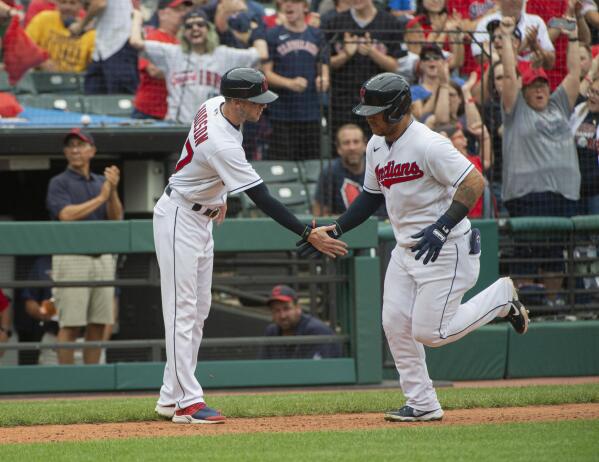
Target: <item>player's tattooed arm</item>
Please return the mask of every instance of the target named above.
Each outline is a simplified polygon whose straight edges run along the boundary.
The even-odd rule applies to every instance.
[[[470,173],[466,177],[459,185],[454,195],[453,200],[462,204],[469,209],[470,211],[482,194],[484,189],[484,179],[478,170],[472,169]]]

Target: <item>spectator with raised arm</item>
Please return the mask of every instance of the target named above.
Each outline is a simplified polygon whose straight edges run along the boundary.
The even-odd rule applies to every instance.
[[[26,29],[27,35],[40,47],[48,52],[50,57],[41,66],[41,70],[60,72],[84,72],[91,61],[95,40],[95,30],[89,30],[78,36],[73,36],[68,28],[71,24],[75,22],[82,7],[81,0],[56,0],[57,10],[43,11],[33,17]]]
[[[267,32],[267,40],[269,47],[269,61],[263,65],[263,69],[270,86],[276,89],[279,97],[269,108],[269,117],[272,127],[272,134],[268,151],[268,159],[285,160],[300,160],[320,158],[320,139],[321,125],[320,94],[329,90],[328,48],[325,43],[322,31],[306,24],[304,18],[308,11],[308,0],[282,0],[281,10],[285,15],[285,24],[273,27]]]
[[[213,24],[208,21],[206,13],[197,7],[185,14],[180,35],[180,44],[164,43],[152,40],[144,40],[141,27],[142,19],[136,12],[130,42],[133,47],[146,53],[147,58],[164,73],[168,94],[167,99],[168,107],[166,119],[186,125],[191,123],[198,109],[206,100],[219,94],[221,76],[233,67],[255,65],[262,59],[266,59],[268,55],[261,55],[256,48],[238,49],[219,45],[218,37]]]
[[[476,59],[482,52],[480,44],[481,42],[485,48],[485,43],[489,42],[489,34],[487,30],[487,26],[491,21],[500,20],[505,17],[513,18],[515,26],[519,31],[524,43],[519,53],[525,60],[533,62],[538,66],[542,66],[545,69],[550,69],[554,66],[555,60],[555,49],[548,34],[547,26],[541,17],[527,13],[523,9],[523,0],[496,0],[499,7],[499,11],[483,17],[477,24],[475,36],[476,41],[472,43],[471,48],[472,54]]]
[[[520,82],[516,73],[516,60],[510,44],[515,22],[512,17],[504,17],[501,21],[500,29],[504,43],[502,59],[504,73],[502,94],[503,136],[503,170],[502,199],[511,217],[528,216],[555,216],[568,217],[576,214],[581,179],[576,149],[569,125],[569,121],[579,90],[580,59],[577,30],[564,31],[568,36],[568,73],[558,88],[551,94],[547,74],[541,69],[531,68],[524,72]],[[548,249],[517,247],[518,257],[562,259],[562,249],[554,247]],[[545,277],[544,282],[550,302],[555,300],[555,294],[562,286],[562,279],[558,277]],[[534,264],[524,264],[523,268],[513,272],[530,274],[530,278],[520,281],[531,285],[539,270]],[[541,271],[551,276],[564,271],[561,262],[551,262],[542,265]]]
[[[87,69],[84,82],[84,94],[115,94],[119,93],[134,94],[139,82],[137,66],[137,52],[129,45],[128,40],[131,33],[132,16],[133,8],[131,0],[90,0],[85,17],[71,24],[69,28],[74,37],[84,33],[95,20],[96,37],[93,58]]]
[[[142,119],[164,119],[167,112],[167,91],[164,74],[157,66],[147,59],[143,58],[139,60],[140,85],[137,90],[132,117]],[[189,11],[193,4],[190,0],[160,0],[157,13],[158,19],[158,28],[150,30],[146,35],[146,39],[165,43],[178,44],[177,34],[182,23],[183,15]]]
[[[356,90],[362,83],[373,75],[384,71],[393,72],[397,70],[397,58],[407,53],[402,48],[402,36],[398,19],[386,12],[378,10],[372,0],[350,0],[351,8],[347,11],[335,14],[322,23],[321,28],[324,30],[327,42],[331,47],[331,89],[330,102],[332,113],[332,132],[336,133],[339,127],[346,123],[355,123],[361,126],[366,133],[370,133],[370,129],[362,118],[354,116],[351,112],[352,107],[359,102]]]

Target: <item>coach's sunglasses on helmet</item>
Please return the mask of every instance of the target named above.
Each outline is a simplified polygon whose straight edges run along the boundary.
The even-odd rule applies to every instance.
[[[207,27],[207,23],[204,21],[192,21],[184,23],[184,28],[187,30],[192,30],[196,25],[198,28],[202,28]]]

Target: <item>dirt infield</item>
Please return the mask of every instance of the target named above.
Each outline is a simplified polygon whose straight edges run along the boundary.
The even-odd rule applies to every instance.
[[[167,421],[161,422],[139,422],[107,424],[52,425],[6,428],[0,429],[0,444],[97,440],[145,437],[208,435],[275,432],[295,432],[395,428],[400,429],[407,426],[422,425],[463,425],[553,421],[599,419],[599,404],[571,404],[567,405],[543,406],[516,408],[479,409],[446,411],[443,422],[421,423],[392,423],[384,421],[380,413],[324,415],[236,419],[230,419],[223,425],[178,425]]]

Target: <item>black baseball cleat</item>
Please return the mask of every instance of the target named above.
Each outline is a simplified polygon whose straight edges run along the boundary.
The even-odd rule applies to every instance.
[[[420,411],[406,405],[399,409],[386,412],[383,418],[388,421],[399,422],[433,421],[438,421],[442,419],[444,414],[443,410],[440,408],[429,411]]]
[[[518,334],[523,334],[527,332],[529,323],[529,312],[521,302],[519,301],[517,292],[513,281],[511,281],[513,289],[513,298],[510,302],[510,310],[506,317],[514,329]]]

